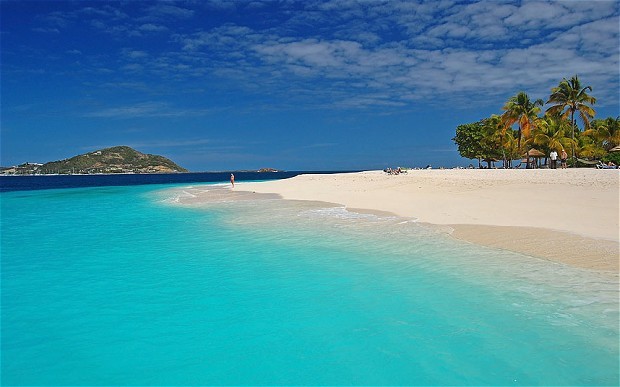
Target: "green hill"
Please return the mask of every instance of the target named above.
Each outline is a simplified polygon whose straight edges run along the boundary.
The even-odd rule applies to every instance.
[[[162,156],[141,153],[127,146],[117,146],[80,155],[64,160],[49,162],[44,164],[38,168],[38,172],[45,174],[58,173],[62,174],[73,173],[153,173],[163,173],[188,172],[186,169],[181,167],[170,160]]]

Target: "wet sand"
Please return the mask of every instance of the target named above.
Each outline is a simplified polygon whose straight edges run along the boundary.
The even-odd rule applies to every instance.
[[[392,214],[430,224],[448,226],[444,229],[457,238],[473,243],[517,252],[583,268],[617,273],[619,258],[619,229],[620,171],[591,169],[541,170],[460,170],[413,170],[401,175],[388,175],[380,171],[341,174],[305,175],[283,180],[255,183],[238,183],[234,191],[275,194],[285,199],[318,201],[341,204],[351,211]]]

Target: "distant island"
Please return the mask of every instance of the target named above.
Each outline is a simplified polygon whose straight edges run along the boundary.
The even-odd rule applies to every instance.
[[[102,174],[125,173],[171,173],[188,172],[188,170],[178,165],[166,157],[142,153],[128,146],[116,146],[83,154],[67,159],[49,162],[44,164],[34,163],[26,163],[11,167],[2,168],[0,174],[7,175],[23,175],[72,174]]]
[[[74,174],[104,174],[131,173],[142,174],[165,173],[185,173],[189,171],[163,156],[142,153],[128,146],[115,146],[75,156],[68,159],[43,163],[28,162],[9,167],[0,167],[0,175],[41,175]],[[234,171],[238,172],[254,172],[265,173],[282,171],[274,168],[262,168],[258,170]]]

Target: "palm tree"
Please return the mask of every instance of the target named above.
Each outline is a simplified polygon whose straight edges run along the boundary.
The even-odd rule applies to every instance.
[[[506,152],[507,162],[507,167],[511,169],[512,165],[510,161],[509,163],[508,160],[521,159],[521,154],[519,150],[518,143],[513,130],[509,130],[506,134],[503,140],[503,147]]]
[[[554,150],[559,153],[563,149],[573,145],[573,140],[566,136],[568,129],[568,123],[560,117],[556,116],[547,115],[541,119],[537,128],[533,133],[532,142],[547,154],[552,150]]]
[[[592,107],[587,105],[594,105],[597,99],[587,94],[588,91],[592,91],[591,86],[582,87],[577,75],[568,80],[564,79],[559,83],[558,87],[552,88],[552,93],[547,103],[555,104],[547,109],[547,113],[554,115],[561,115],[565,120],[570,114],[570,121],[572,129],[571,140],[575,140],[574,134],[576,125],[575,116],[576,112],[583,122],[585,128],[589,128],[589,119],[593,117],[596,113]],[[575,159],[575,149],[573,145],[572,150],[572,158]]]
[[[510,98],[502,108],[505,112],[501,116],[507,128],[518,121],[518,148],[521,149],[521,142],[523,138],[527,139],[530,135],[531,130],[536,127],[539,113],[544,103],[542,99],[538,99],[532,102],[526,92],[521,92]],[[529,156],[527,156],[527,161],[529,165]]]
[[[501,149],[501,154],[503,162],[503,167],[507,168],[507,161],[504,143],[504,139],[506,135],[507,128],[500,116],[494,114],[490,117],[483,120],[484,139],[498,156],[499,158],[499,149]]]
[[[620,144],[620,117],[612,118],[614,117],[609,117],[604,120],[593,120],[590,125],[591,129],[584,131],[583,134],[587,136],[591,136],[601,147],[607,151]]]
[[[608,153],[605,149],[601,147],[597,139],[589,135],[582,135],[578,137],[578,141],[576,141],[575,148],[576,146],[578,156],[587,159],[600,159]]]

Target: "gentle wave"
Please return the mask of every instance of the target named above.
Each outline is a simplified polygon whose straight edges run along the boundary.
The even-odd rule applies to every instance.
[[[302,211],[297,215],[304,217],[323,217],[345,219],[360,219],[375,220],[380,218],[379,216],[371,214],[364,214],[352,211],[350,211],[345,207],[329,207],[325,208],[320,208]]]

